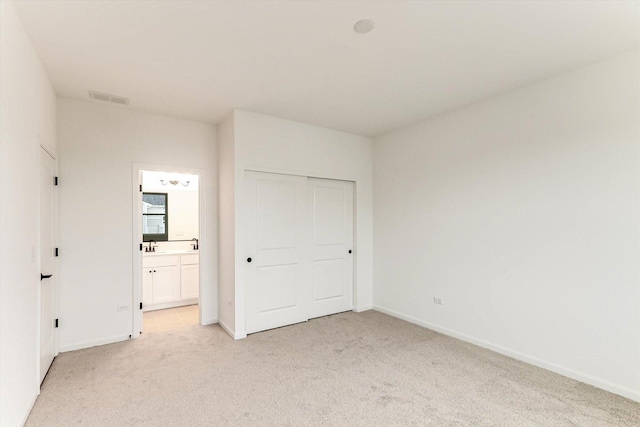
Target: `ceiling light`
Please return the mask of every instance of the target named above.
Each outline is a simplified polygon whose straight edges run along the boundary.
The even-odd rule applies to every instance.
[[[363,19],[358,21],[354,24],[354,29],[357,33],[361,33],[362,34],[367,33],[373,30],[375,23],[371,20],[367,19]]]

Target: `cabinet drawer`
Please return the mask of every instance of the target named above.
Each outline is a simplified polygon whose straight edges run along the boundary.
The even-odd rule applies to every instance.
[[[149,256],[147,257],[143,256],[143,267],[153,267],[170,266],[174,266],[179,264],[179,257],[174,255],[168,255],[166,256]]]
[[[190,254],[188,255],[182,255],[181,258],[181,264],[183,265],[198,264],[199,262],[199,256],[196,254]]]

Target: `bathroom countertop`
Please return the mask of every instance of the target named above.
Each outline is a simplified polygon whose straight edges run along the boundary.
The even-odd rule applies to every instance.
[[[200,251],[191,249],[192,250],[163,250],[159,251],[157,250],[154,252],[144,252],[144,248],[143,250],[143,256],[154,256],[173,255],[194,254],[198,254],[198,252]]]

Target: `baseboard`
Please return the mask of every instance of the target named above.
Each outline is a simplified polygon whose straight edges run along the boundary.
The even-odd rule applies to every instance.
[[[69,345],[59,347],[59,352],[62,353],[70,351],[78,350],[91,347],[129,340],[131,335],[117,335],[119,336],[114,336],[97,340],[71,344]]]
[[[371,310],[375,308],[371,305],[365,305],[367,306],[355,307],[353,310],[353,311],[358,313]]]
[[[21,423],[20,426],[24,426],[25,425],[30,414],[33,409],[33,408],[40,393],[40,387],[38,387],[38,392],[33,398],[27,410],[25,415],[24,415]]]
[[[507,348],[437,325],[423,321],[412,316],[407,315],[379,306],[374,306],[373,309],[389,315],[435,331],[479,346],[513,358],[530,364],[559,374],[572,379],[588,384],[635,401],[640,403],[640,391],[636,391],[625,387],[620,386],[584,373],[580,372]]]
[[[179,307],[192,305],[196,305],[200,302],[197,298],[195,299],[175,301],[165,303],[157,304],[151,304],[144,307],[143,312],[153,311]]]
[[[201,324],[201,325],[205,326],[215,324],[219,322],[218,319],[219,318],[212,318],[214,319],[203,320]]]
[[[219,318],[218,323],[223,329],[228,334],[233,338],[235,339],[235,333],[225,322],[220,319]]]
[[[223,321],[220,318],[217,323],[235,340],[246,338],[247,336],[246,332],[242,331],[235,331],[231,328]]]

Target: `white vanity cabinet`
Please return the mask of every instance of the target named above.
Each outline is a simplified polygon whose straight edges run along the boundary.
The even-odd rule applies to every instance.
[[[156,267],[146,268],[143,273],[143,307],[146,308],[154,304],[160,304],[172,301],[176,299],[175,294],[175,275],[178,269],[174,266],[172,267]]]
[[[181,300],[187,300],[197,298],[199,297],[199,272],[198,255],[181,255]]]
[[[198,303],[199,291],[199,267],[197,254],[174,254],[170,255],[154,254],[143,256],[143,311],[154,310]]]

